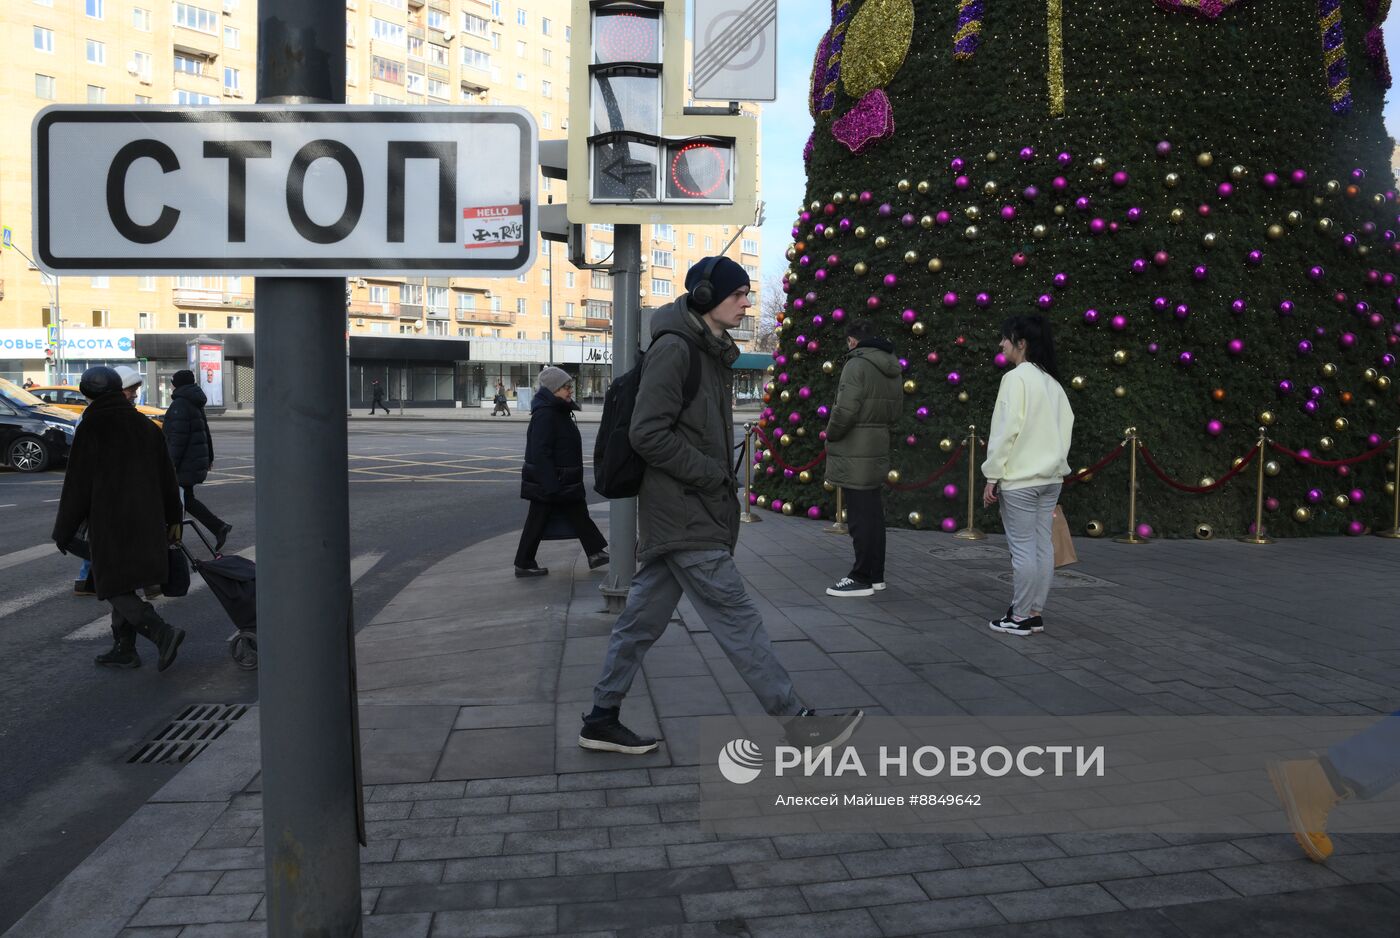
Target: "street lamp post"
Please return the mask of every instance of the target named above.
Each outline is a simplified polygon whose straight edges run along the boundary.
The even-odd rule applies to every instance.
[[[553,240],[546,240],[548,255],[549,296],[548,333],[548,364],[554,364],[553,336],[554,328],[554,305]],[[553,195],[548,195],[548,204],[553,204]]]
[[[63,341],[60,286],[59,278],[45,273],[41,271],[41,281],[50,288],[54,324],[56,328],[56,346],[53,364],[54,374],[52,383],[61,385],[63,373]],[[15,243],[12,237],[7,237],[3,245],[15,251],[32,267],[38,268],[37,264]],[[10,233],[7,227],[6,234]]]

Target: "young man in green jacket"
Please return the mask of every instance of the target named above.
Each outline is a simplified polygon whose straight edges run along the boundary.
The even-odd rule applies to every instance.
[[[826,480],[844,490],[845,508],[856,560],[849,574],[827,589],[828,596],[865,597],[885,588],[886,534],[881,493],[890,467],[889,455],[891,432],[901,413],[903,394],[900,365],[890,341],[877,335],[871,321],[856,321],[847,329],[849,357],[841,372],[836,399],[826,430],[827,455]]]

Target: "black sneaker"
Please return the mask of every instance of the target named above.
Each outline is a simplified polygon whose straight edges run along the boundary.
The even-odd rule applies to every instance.
[[[133,669],[141,666],[141,659],[133,647],[124,647],[119,643],[114,645],[110,651],[95,657],[94,662],[99,666],[123,669]]]
[[[543,576],[548,574],[548,569],[543,567],[536,566],[530,567],[525,567],[515,566],[515,576],[519,578],[538,577]]]
[[[230,523],[225,523],[217,533],[214,551],[216,553],[220,552],[225,544],[233,528]]]
[[[594,569],[606,565],[610,562],[610,557],[606,550],[602,550],[587,556],[589,569]]]
[[[1014,604],[1009,606],[1004,616],[997,620],[993,620],[989,624],[991,627],[999,629],[996,623],[1003,623],[1013,619],[1014,613]],[[1040,616],[1032,617],[1034,621],[1031,630],[1034,633],[1040,633],[1044,631],[1043,621]]]
[[[858,709],[851,712],[821,716],[811,709],[804,708],[798,715],[788,720],[785,725],[785,737],[790,745],[800,748],[822,748],[841,744],[848,739],[863,719],[863,711]]]
[[[870,584],[860,582],[849,577],[843,577],[833,586],[827,588],[826,593],[831,596],[846,597],[868,597],[874,594],[875,588]]]
[[[167,626],[159,644],[159,655],[157,667],[158,672],[162,672],[173,664],[177,655],[179,646],[183,642],[186,632],[180,628]]]
[[[873,590],[877,592],[887,590],[887,583],[884,581],[876,581],[871,584]]]
[[[644,754],[656,750],[659,741],[655,738],[639,736],[628,729],[617,720],[590,723],[585,720],[578,739],[578,746],[586,749],[631,754]]]
[[[989,627],[994,631],[1021,636],[1028,636],[1036,632],[1043,631],[1043,619],[1039,616],[1032,616],[1018,621],[1008,615],[1007,617],[989,622]]]

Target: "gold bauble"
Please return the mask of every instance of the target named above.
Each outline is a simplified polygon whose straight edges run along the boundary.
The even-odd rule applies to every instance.
[[[801,361],[803,356],[800,351],[795,351],[790,354],[790,359],[795,362],[797,361]]]
[[[1374,386],[1381,391],[1387,391],[1391,384],[1391,379],[1385,375],[1381,375],[1375,381]]]
[[[756,500],[756,506],[760,508],[764,508],[768,505],[768,500],[767,496],[763,495],[759,495]]]
[[[1106,530],[1104,524],[1098,520],[1090,520],[1085,527],[1085,532],[1089,537],[1096,538],[1102,537]]]
[[[876,249],[882,250],[888,247],[890,242],[888,236],[881,235],[876,238],[874,242]]]
[[[932,229],[935,223],[935,220],[934,216],[925,214],[920,219],[920,223],[921,227],[927,230]]]
[[[839,523],[846,524],[848,516],[848,512],[846,509],[842,509],[837,515],[837,520]]]
[[[970,396],[967,391],[963,390],[958,393],[956,399],[961,403],[966,403],[970,400]]]
[[[1336,417],[1333,422],[1333,427],[1335,431],[1341,432],[1347,430],[1349,425],[1348,419],[1344,417]]]
[[[1236,164],[1231,168],[1230,173],[1232,180],[1237,181],[1243,180],[1247,175],[1247,169],[1242,165]]]
[[[1216,480],[1210,476],[1203,476],[1198,482],[1198,487],[1204,488],[1213,485]]]
[[[1036,224],[1032,229],[1032,235],[1036,240],[1044,239],[1048,233],[1048,228],[1043,224]]]
[[[1312,202],[1315,207],[1320,208],[1326,204],[1326,200],[1321,196],[1315,196],[1312,198]]]
[[[832,201],[834,204],[839,205],[843,204],[845,200],[845,194],[839,191],[833,194]]]
[[[912,265],[917,263],[919,259],[919,254],[915,251],[912,250],[904,252],[903,259],[906,264]]]
[[[1108,167],[1108,161],[1104,158],[1100,156],[1095,158],[1090,162],[1091,169],[1095,172],[1101,173],[1106,171]]]
[[[1306,523],[1310,521],[1312,517],[1312,510],[1307,507],[1301,506],[1294,509],[1292,516],[1295,521],[1301,523]]]
[[[824,361],[821,366],[822,374],[830,375],[834,373],[834,363],[831,361]]]
[[[930,182],[927,180],[920,180],[916,187],[918,193],[922,195],[927,194],[931,188]]]
[[[786,434],[780,438],[779,443],[781,447],[787,447],[791,445],[794,439],[794,436],[790,434]]]
[[[896,484],[899,483],[901,476],[899,470],[895,469],[890,469],[887,473],[887,481],[892,484]]]
[[[1214,158],[1212,153],[1208,151],[1204,151],[1197,155],[1196,161],[1198,166],[1202,168],[1208,168],[1213,165]]]
[[[824,491],[829,492],[833,492],[836,490],[836,486],[828,480],[824,480],[822,486]]]
[[[1164,185],[1168,188],[1175,188],[1179,182],[1180,178],[1179,173],[1171,172],[1164,176]]]
[[[854,229],[854,233],[857,238],[863,239],[868,236],[868,231],[866,227],[862,225],[863,226],[858,226]]]
[[[772,462],[773,458],[773,454],[771,448],[766,448],[762,453],[762,457],[764,461]]]
[[[1379,375],[1379,373],[1377,369],[1373,367],[1366,369],[1362,376],[1367,383],[1373,383]]]
[[[1365,257],[1369,255],[1370,251],[1370,246],[1364,244],[1356,245],[1355,251],[1359,257]]]
[[[1238,457],[1232,460],[1231,469],[1238,469],[1244,462],[1244,457]]]
[[[911,331],[914,336],[922,336],[925,334],[926,330],[924,323],[917,321],[911,325]]]
[[[1116,398],[1125,398],[1128,393],[1127,389],[1123,386],[1115,386],[1113,393]]]
[[[1271,411],[1265,410],[1258,413],[1258,422],[1264,426],[1271,426],[1275,421],[1275,414]]]
[[[785,256],[788,261],[795,261],[798,256],[794,248],[789,247],[785,253]]]
[[[1285,230],[1281,224],[1273,223],[1268,226],[1266,230],[1267,237],[1272,240],[1277,240],[1283,237]]]
[[[1375,193],[1372,197],[1373,204],[1379,207],[1385,205],[1385,196],[1379,193]]]
[[[1208,248],[1212,248],[1217,245],[1218,235],[1214,232],[1206,232],[1202,238],[1202,245]]]
[[[806,427],[798,427],[795,431],[796,436],[800,438],[805,438],[808,433]]]
[[[1086,387],[1087,379],[1081,375],[1076,375],[1072,377],[1070,383],[1073,390],[1082,390]]]
[[[853,271],[856,275],[861,276],[865,275],[868,271],[868,265],[863,261],[858,261],[853,266]]]
[[[1343,509],[1349,506],[1350,500],[1348,494],[1340,493],[1332,498],[1332,502],[1333,506],[1339,509]]]
[[[1194,532],[1196,539],[1209,540],[1213,538],[1214,534],[1213,527],[1206,523],[1201,523],[1196,526]]]
[[[955,445],[951,439],[947,438],[942,438],[938,444],[941,451],[946,453],[952,451]]]
[[[1093,481],[1094,475],[1088,471],[1088,467],[1082,467],[1074,474],[1079,477],[1079,479],[1082,484],[1087,484]]]
[[[813,212],[818,212],[822,210],[822,203],[818,200],[813,200],[809,206],[809,210]]]
[[[1326,233],[1331,233],[1333,226],[1332,219],[1325,217],[1318,219],[1316,227],[1319,232]]]
[[[1329,362],[1321,365],[1320,372],[1324,378],[1334,378],[1337,372],[1337,366],[1334,364]]]
[[[1179,207],[1178,207],[1171,210],[1169,214],[1169,221],[1174,224],[1179,224],[1185,219],[1186,215],[1185,210]]]
[[[980,236],[980,231],[976,225],[969,225],[964,232],[964,237],[968,240],[977,240]]]
[[[1053,212],[1057,217],[1061,217],[1065,215],[1067,211],[1066,206],[1062,204],[1056,204],[1053,208]]]
[[[1329,451],[1334,448],[1335,442],[1333,438],[1329,436],[1322,436],[1318,442],[1318,448],[1323,451]]]
[[[1341,190],[1341,185],[1339,181],[1335,180],[1330,180],[1325,183],[1324,189],[1327,195],[1334,196],[1338,194]]]
[[[1129,359],[1129,353],[1123,349],[1118,349],[1113,352],[1112,357],[1113,363],[1120,366],[1127,363]]]
[[[912,187],[912,183],[909,179],[905,178],[899,180],[897,183],[897,188],[899,192],[906,193],[910,191]]]
[[[1276,460],[1267,460],[1264,465],[1264,472],[1267,476],[1274,477],[1278,476],[1281,471],[1281,464]]]
[[[903,391],[907,394],[913,394],[917,389],[917,382],[912,379],[906,379],[903,383]]]
[[[999,189],[998,185],[995,181],[989,180],[983,185],[983,194],[989,197],[995,197]]]
[[[1297,210],[1293,210],[1288,213],[1285,218],[1288,224],[1295,227],[1303,222],[1303,214]]]
[[[780,394],[780,401],[785,404],[790,402],[791,398],[791,391],[784,389]]]
[[[1388,481],[1385,483],[1384,490],[1385,494],[1389,496],[1394,496],[1395,492],[1395,485],[1394,481]]]
[[[907,517],[908,521],[911,526],[917,527],[921,524],[923,519],[921,513],[917,511],[910,511]]]
[[[971,221],[976,221],[980,219],[980,208],[975,205],[969,205],[964,210],[965,217]]]
[[[807,484],[811,482],[811,472],[807,470],[802,470],[798,475],[798,481],[803,484]]]
[[[998,153],[994,150],[988,152],[985,157],[986,161],[989,163],[993,163],[997,161],[998,157]]]
[[[781,509],[781,513],[784,515],[789,516],[793,515],[794,509],[791,502],[784,502]]]
[[[937,257],[933,257],[928,262],[926,266],[929,271],[933,273],[938,273],[943,270],[944,264],[942,260]]]
[[[823,233],[823,237],[828,240],[834,240],[838,230],[834,227],[827,227]]]

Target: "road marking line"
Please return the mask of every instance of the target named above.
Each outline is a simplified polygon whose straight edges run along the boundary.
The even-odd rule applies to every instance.
[[[7,554],[0,557],[0,570],[19,565],[40,557],[58,554],[57,547],[50,542],[37,545]]]
[[[8,503],[6,504],[0,504],[0,508],[16,507],[18,503]]]
[[[59,497],[52,499],[45,499],[43,503],[52,503],[60,501]]]
[[[63,637],[63,641],[82,641],[110,637],[110,612],[77,629]],[[382,552],[370,552],[353,557],[350,564],[351,583],[353,584],[375,566],[384,555]],[[206,586],[199,574],[192,571],[192,579],[189,596]],[[237,552],[237,556],[242,556],[254,560],[256,551],[254,547]]]

